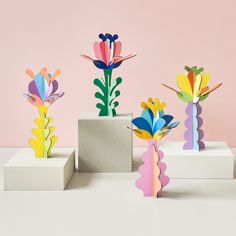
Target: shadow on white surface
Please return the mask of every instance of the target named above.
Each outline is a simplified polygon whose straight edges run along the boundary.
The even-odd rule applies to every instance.
[[[174,191],[168,190],[170,191],[164,191],[162,192],[160,197],[162,198],[171,199],[181,199],[194,197],[195,198],[199,198],[199,192],[197,195],[196,192],[179,191]]]
[[[75,189],[84,188],[88,186],[92,180],[94,173],[81,173],[75,172],[73,176],[72,177],[71,181],[69,183],[66,188],[66,190],[70,190]]]

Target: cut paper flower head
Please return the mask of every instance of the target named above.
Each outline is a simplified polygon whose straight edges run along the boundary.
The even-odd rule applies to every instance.
[[[38,107],[41,106],[48,106],[55,102],[56,100],[64,95],[64,92],[57,92],[58,86],[58,82],[56,78],[60,73],[60,69],[56,70],[53,74],[48,73],[46,68],[42,68],[44,69],[41,69],[40,73],[36,75],[29,69],[26,70],[26,74],[30,76],[33,80],[29,83],[28,87],[28,91],[27,95],[26,92],[24,95],[31,104]]]
[[[117,33],[113,35],[108,33],[105,34],[99,34],[99,38],[101,39],[101,42],[96,41],[94,44],[94,50],[96,59],[94,59],[86,55],[81,55],[82,58],[89,60],[93,62],[97,68],[102,69],[114,69],[118,67],[122,64],[122,62],[135,56],[137,54],[133,53],[123,57],[119,54],[121,54],[122,45],[121,41],[117,41],[118,37]]]
[[[178,126],[179,122],[178,121],[171,123],[174,117],[170,115],[165,114],[163,109],[166,105],[166,103],[161,101],[157,98],[153,100],[153,98],[149,98],[147,102],[141,102],[141,107],[144,108],[143,113],[142,111],[141,117],[133,118],[132,123],[138,128],[133,130],[138,137],[142,139],[148,140],[152,139],[158,141],[169,133],[171,129],[172,129]]]
[[[209,94],[218,88],[223,84],[221,83],[220,83],[216,85],[211,88],[209,88],[208,83],[210,79],[210,75],[207,73],[203,73],[204,69],[202,67],[198,68],[195,66],[191,67],[187,66],[185,66],[185,70],[188,71],[184,74],[179,74],[177,77],[177,81],[180,92],[175,89],[167,85],[163,84],[162,85],[171,90],[175,92],[182,101],[196,103],[202,101],[207,98]]]

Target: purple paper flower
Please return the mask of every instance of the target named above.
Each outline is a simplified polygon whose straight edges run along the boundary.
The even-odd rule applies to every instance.
[[[64,95],[64,92],[57,92],[58,87],[58,83],[56,79],[55,79],[61,72],[60,70],[56,70],[52,76],[50,73],[48,73],[46,68],[43,68],[40,72],[40,73],[36,75],[29,69],[26,70],[26,74],[30,76],[33,80],[29,83],[28,87],[28,91],[30,91],[26,94],[24,94],[25,96],[32,105],[37,106],[48,106],[55,102],[56,100]]]

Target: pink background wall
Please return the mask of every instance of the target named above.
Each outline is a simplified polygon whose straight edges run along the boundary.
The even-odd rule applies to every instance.
[[[178,73],[182,73],[184,65],[193,65],[204,66],[206,71],[210,72],[212,77],[211,86],[222,80],[223,86],[202,103],[204,120],[205,140],[225,140],[232,146],[236,146],[236,140],[235,136],[236,126],[235,118],[236,114],[236,78],[235,74],[236,64],[236,1],[224,0],[220,1],[208,0],[151,1],[125,0],[114,1],[108,0],[63,0],[42,0],[38,1],[26,0],[16,1],[2,0],[0,6],[0,77],[1,85],[0,146],[25,146],[31,134],[30,129],[34,127],[33,118],[38,116],[36,108],[32,106],[22,97],[22,93],[27,91],[27,86],[30,79],[23,73],[27,67],[32,68],[34,72],[38,72],[42,67],[46,66],[52,71],[59,67],[62,71],[60,78],[60,88],[66,92],[65,96],[50,108],[50,113],[54,118],[56,133],[59,137],[58,146],[77,146],[77,118],[82,111],[98,111],[95,107],[96,100],[93,95],[96,89],[93,85],[93,79],[101,75],[102,71],[97,69],[90,63],[80,58],[80,54],[84,53],[93,56],[93,43],[100,32],[118,33],[123,43],[123,55],[132,52],[137,52],[138,56],[128,61],[116,70],[114,75],[123,76],[124,81],[120,88],[121,92],[119,112],[132,112],[137,116],[140,112],[139,102],[150,96],[158,97],[167,102],[166,112],[171,112],[182,124],[165,140],[181,140],[184,132],[184,109],[186,104],[178,99],[174,94],[161,87],[160,83],[164,82],[173,86],[177,86],[175,78]],[[138,140],[135,136],[135,145],[144,145],[144,141]]]

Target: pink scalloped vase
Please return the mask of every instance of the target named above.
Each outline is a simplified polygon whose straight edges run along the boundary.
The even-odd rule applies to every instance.
[[[160,196],[160,194],[163,188],[168,184],[169,180],[168,176],[165,175],[166,167],[167,169],[166,164],[162,162],[163,156],[164,158],[164,154],[163,152],[159,150],[157,141],[150,139],[152,140],[148,140],[148,150],[142,155],[142,159],[144,163],[139,167],[140,178],[136,181],[136,186],[143,192],[144,196],[149,196],[156,197]]]

